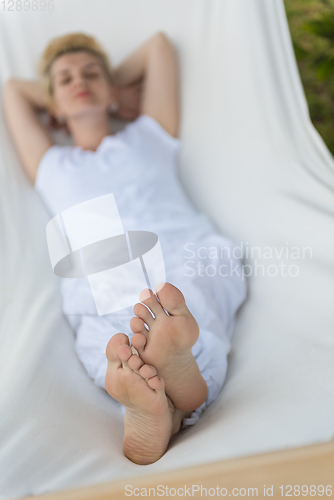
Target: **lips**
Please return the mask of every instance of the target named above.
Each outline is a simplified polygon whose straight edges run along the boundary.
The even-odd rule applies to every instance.
[[[88,91],[82,91],[80,92],[75,96],[78,97],[85,97],[90,95],[92,93]]]

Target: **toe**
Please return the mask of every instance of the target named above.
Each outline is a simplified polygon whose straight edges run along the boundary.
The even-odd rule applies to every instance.
[[[145,289],[140,293],[139,298],[142,303],[149,307],[150,309],[154,314],[156,316],[164,312],[159,302],[158,301],[156,296],[151,289]]]
[[[118,333],[114,335],[113,335],[109,341],[106,348],[106,356],[109,361],[118,361],[118,348],[123,345],[129,345],[129,339],[127,335],[123,333]]]
[[[134,314],[144,321],[149,327],[153,324],[154,320],[154,319],[151,313],[148,308],[144,305],[140,303],[136,303],[134,307]]]
[[[178,288],[173,285],[169,283],[164,283],[157,286],[156,289],[157,295],[162,306],[164,308],[172,315],[183,315],[190,312],[187,309],[185,299],[182,293]]]
[[[146,344],[147,340],[145,335],[140,333],[134,333],[131,340],[132,345],[139,351],[139,354],[142,351]]]
[[[129,345],[123,344],[118,347],[117,354],[120,360],[126,363],[133,354],[132,353],[131,347]]]
[[[144,364],[144,363],[139,356],[134,354],[128,360],[128,366],[133,370],[134,370],[138,371]]]
[[[156,368],[151,365],[145,364],[140,368],[139,373],[143,378],[148,379],[149,379],[157,375],[157,371]]]
[[[148,331],[145,326],[144,321],[140,318],[136,316],[130,320],[130,327],[133,333],[141,333],[145,335],[146,332]]]
[[[163,393],[165,392],[165,384],[163,378],[162,378],[157,375],[147,380],[147,382],[150,387],[158,392]]]
[[[118,354],[119,349],[121,350],[125,348],[131,349],[129,346],[129,339],[127,335],[123,333],[118,333],[113,336],[109,341],[106,348],[106,355],[108,360],[108,364],[105,379],[105,387],[108,393],[114,398],[118,401],[119,387],[117,387],[117,378],[116,374],[123,364]]]

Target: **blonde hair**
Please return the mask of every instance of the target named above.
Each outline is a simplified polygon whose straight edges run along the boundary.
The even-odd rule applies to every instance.
[[[51,74],[51,67],[54,61],[60,56],[67,53],[79,51],[85,51],[91,53],[97,57],[103,68],[108,81],[112,84],[114,84],[114,76],[110,61],[108,56],[102,47],[94,37],[81,32],[72,33],[55,38],[51,40],[43,52],[37,64],[37,70],[41,78],[42,84],[46,93],[47,101],[47,107],[50,111],[53,104],[53,88]]]

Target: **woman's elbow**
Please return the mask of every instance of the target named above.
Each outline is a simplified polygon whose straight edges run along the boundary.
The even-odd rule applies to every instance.
[[[155,40],[159,43],[167,43],[167,44],[171,45],[171,41],[167,34],[163,31],[158,31],[154,36]]]

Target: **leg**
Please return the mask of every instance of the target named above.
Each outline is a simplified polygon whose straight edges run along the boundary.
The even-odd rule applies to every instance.
[[[158,376],[155,367],[143,363],[137,355],[132,354],[128,337],[122,333],[118,333],[111,338],[107,346],[106,353],[108,360],[108,366],[105,381],[105,388],[112,397],[125,406],[123,451],[126,457],[137,464],[144,465],[155,462],[165,453],[171,436],[179,431],[181,423],[183,417],[188,415],[176,409],[170,399],[166,397],[164,380]]]

